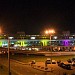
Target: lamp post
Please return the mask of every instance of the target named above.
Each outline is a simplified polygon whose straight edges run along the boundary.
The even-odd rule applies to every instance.
[[[46,30],[45,33],[49,35],[50,39],[50,47],[51,45],[51,37],[53,33],[54,35],[55,31],[54,29],[48,29],[50,30]],[[52,48],[51,50],[51,64],[52,62]]]
[[[10,68],[10,40],[8,36],[8,75],[11,75]]]

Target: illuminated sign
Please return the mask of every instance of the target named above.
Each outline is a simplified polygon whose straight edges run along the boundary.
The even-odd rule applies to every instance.
[[[65,46],[69,46],[69,41],[71,40],[63,40],[64,47]]]

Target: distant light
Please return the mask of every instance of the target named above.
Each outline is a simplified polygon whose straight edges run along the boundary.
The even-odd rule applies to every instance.
[[[57,39],[57,36],[54,36],[54,39]]]
[[[38,51],[40,50],[37,48],[32,48],[33,50]]]
[[[49,29],[51,30],[46,30],[45,33],[48,34],[54,34],[55,32],[55,30],[53,29]]]
[[[47,31],[44,33],[48,34],[50,32]]]
[[[35,37],[31,37],[31,39],[35,39]]]
[[[0,26],[0,34],[2,34],[2,30]]]
[[[75,36],[75,35],[71,35],[74,36]]]
[[[8,39],[13,39],[15,37],[8,37]]]
[[[6,36],[5,34],[4,36]]]
[[[31,48],[28,49],[31,50]]]
[[[69,39],[73,39],[73,37],[69,37]]]
[[[15,44],[13,42],[10,44]]]
[[[6,53],[4,50],[4,55]]]
[[[17,45],[14,45],[14,47],[17,47]]]

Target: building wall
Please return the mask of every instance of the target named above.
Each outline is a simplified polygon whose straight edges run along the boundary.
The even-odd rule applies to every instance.
[[[10,47],[11,45],[15,46],[13,45],[20,46],[24,46],[22,47],[30,46],[75,46],[75,41],[73,40],[67,40],[69,39],[63,40],[65,39],[59,40],[51,40],[51,45],[50,44],[50,40],[44,39],[31,40],[25,39],[13,39],[15,40],[10,40]],[[7,40],[3,39],[1,40],[0,41],[0,47],[7,46],[8,46],[8,40],[6,39]]]
[[[56,40],[54,37],[56,36],[52,36],[50,41],[50,37],[45,35],[25,35],[21,34],[23,35],[19,35],[15,34],[17,35],[12,37],[14,38],[10,40],[10,46],[18,46],[22,47],[23,45],[23,47],[32,46],[75,46],[75,36],[73,35],[72,37],[71,35],[67,36],[66,35],[64,36],[57,36]],[[0,47],[2,47],[6,46],[7,48],[8,45],[8,41],[7,37],[9,36],[1,35],[0,38]],[[50,43],[51,40],[51,45]]]

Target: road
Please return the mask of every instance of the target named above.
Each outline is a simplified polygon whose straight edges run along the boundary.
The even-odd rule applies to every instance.
[[[24,65],[12,60],[10,62],[10,67],[11,65],[10,69],[18,75],[54,75],[54,74],[50,72],[48,73],[38,70],[37,70],[33,68],[29,65]],[[7,59],[1,60],[3,59],[0,59],[1,63],[5,65],[7,67],[9,66],[7,65],[8,63]]]
[[[46,72],[38,70],[33,68],[29,65],[25,65],[18,62],[14,60],[10,60],[10,62],[11,68],[10,68],[14,73],[15,71],[16,75],[63,75],[63,72],[65,72],[69,74],[70,75],[73,73],[75,73],[75,67],[72,67],[72,70],[67,70],[62,68],[58,66],[56,65],[58,64],[48,64],[47,68],[48,67],[49,68],[53,68],[55,70],[52,72]],[[6,58],[2,59],[4,60],[0,59],[1,63],[5,65],[7,67],[8,67],[7,63],[8,65],[8,62]],[[44,62],[37,62],[36,65],[43,66],[45,66]],[[12,75],[14,75],[13,73]],[[66,62],[65,61],[65,63],[66,63]]]
[[[75,51],[66,51],[62,52],[64,51],[58,52],[54,52],[46,51],[42,50],[44,51],[40,50],[42,51],[35,51],[23,50],[11,50],[10,48],[10,53],[14,54],[18,53],[18,54],[22,53],[23,54],[28,54],[26,55],[31,54],[40,55],[51,56],[55,56],[68,55],[75,55]],[[0,49],[1,52],[3,53],[7,53],[8,49]]]

